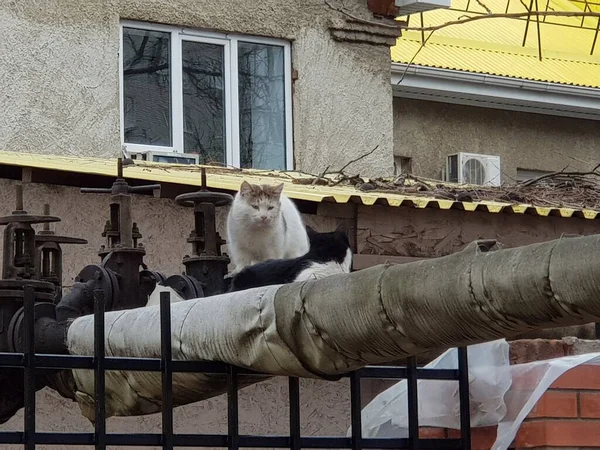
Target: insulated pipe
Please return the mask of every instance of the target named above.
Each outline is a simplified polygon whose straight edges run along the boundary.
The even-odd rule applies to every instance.
[[[516,248],[488,252],[489,242],[474,242],[458,253],[440,258],[399,265],[381,265],[349,274],[334,275],[325,279],[255,289],[176,303],[172,304],[172,346],[174,359],[220,361],[274,375],[332,378],[367,365],[396,361],[431,350],[468,345],[516,335],[532,329],[583,324],[600,320],[600,235],[568,238]],[[161,357],[159,306],[106,313],[106,355],[113,356]],[[107,415],[137,415],[159,412],[161,403],[161,381],[159,373],[110,371],[106,378]],[[190,373],[173,374],[174,405],[190,403],[221,394],[225,391],[225,376]],[[68,331],[67,343],[70,354],[93,355],[93,316],[84,316],[74,320]],[[91,371],[73,370],[77,399],[85,416],[94,420],[94,379]],[[267,378],[248,375],[240,377],[241,387]]]

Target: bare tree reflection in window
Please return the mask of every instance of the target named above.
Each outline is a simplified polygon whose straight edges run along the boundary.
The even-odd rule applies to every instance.
[[[240,160],[242,168],[286,169],[285,110],[285,102],[284,51],[283,47],[279,46],[240,42],[238,49],[240,142]]]
[[[170,33],[124,28],[123,33],[123,86],[124,120],[125,126],[124,133],[125,143],[167,146],[172,146],[170,46]]]
[[[183,73],[184,143],[184,152],[189,153],[199,153],[201,163],[225,163],[225,150],[224,65],[224,47],[219,45],[188,41],[184,41],[182,45]]]

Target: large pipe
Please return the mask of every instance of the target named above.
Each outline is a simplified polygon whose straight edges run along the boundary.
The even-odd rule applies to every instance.
[[[433,350],[473,344],[516,335],[532,329],[583,324],[600,320],[600,235],[567,238],[517,248],[486,252],[482,243],[472,243],[462,252],[441,258],[400,265],[381,265],[349,274],[335,275],[326,279],[262,288],[181,302],[172,304],[172,346],[174,359],[220,361],[274,375],[329,378],[372,364],[386,363]],[[153,307],[106,313],[106,349],[109,356],[160,357],[159,307]],[[106,375],[107,415],[140,415],[159,411],[161,399],[160,373],[112,371]],[[182,405],[221,394],[225,389],[224,375],[174,374],[174,405]],[[67,343],[71,354],[93,355],[93,316],[85,316],[74,320],[68,331]],[[91,371],[75,370],[73,374],[77,390],[76,395],[85,416],[94,419],[94,380]],[[247,376],[239,384],[243,386],[266,379]]]

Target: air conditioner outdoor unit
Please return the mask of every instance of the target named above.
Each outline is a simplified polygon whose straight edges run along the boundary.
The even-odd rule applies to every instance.
[[[451,5],[451,0],[395,0],[395,5],[398,9],[398,15],[400,16],[413,14],[432,10],[449,8]]]
[[[446,180],[450,182],[465,184],[496,186],[500,186],[501,182],[500,157],[499,156],[468,153],[458,153],[447,156]]]
[[[130,157],[135,160],[140,160],[159,163],[186,164],[195,165],[199,164],[199,154],[181,153],[162,151],[148,151],[146,152],[131,152]]]

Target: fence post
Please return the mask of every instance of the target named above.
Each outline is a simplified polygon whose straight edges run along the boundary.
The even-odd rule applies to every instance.
[[[238,390],[237,367],[230,365],[227,376],[227,380],[228,390],[227,394],[228,406],[228,450],[239,450],[239,419],[238,396]]]
[[[105,379],[105,315],[104,292],[100,289],[94,290],[94,380],[95,402],[95,449],[102,450],[106,449],[106,412]]]
[[[172,371],[172,348],[171,329],[170,292],[161,292],[160,295],[161,356],[162,382],[162,447],[166,450],[172,450],[174,445],[173,432],[173,408]]]
[[[466,347],[459,347],[458,352],[459,388],[461,440],[461,448],[464,450],[471,450],[471,436],[470,413],[469,375],[468,372],[468,352]]]
[[[34,326],[35,318],[35,297],[33,285],[25,285],[23,294],[25,323],[24,336],[25,351],[24,358],[24,439],[24,446],[26,450],[34,450],[36,446],[35,440],[36,430],[36,403],[35,399],[36,391],[35,368],[35,330]]]
[[[289,377],[289,388],[288,390],[289,394],[290,432],[290,450],[300,450],[301,447],[300,442],[301,434],[300,411],[300,387],[299,378],[295,377]]]
[[[351,417],[352,439],[352,450],[362,450],[362,428],[360,384],[360,377],[359,373],[355,371],[350,375],[351,403]]]
[[[408,432],[409,450],[415,450],[419,448],[419,429],[418,406],[418,395],[417,362],[416,357],[412,356],[407,359],[407,391],[408,413]]]

